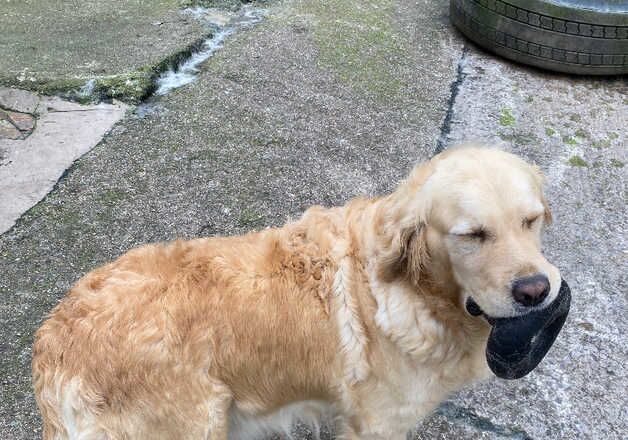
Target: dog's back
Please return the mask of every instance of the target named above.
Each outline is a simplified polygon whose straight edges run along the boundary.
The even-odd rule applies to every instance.
[[[213,412],[228,411],[233,401],[242,412],[253,414],[260,408],[279,407],[296,400],[327,398],[337,348],[329,345],[337,333],[328,313],[328,298],[335,269],[327,257],[331,241],[312,236],[318,228],[308,226],[308,218],[316,223],[324,210],[315,210],[298,223],[241,237],[203,239],[142,247],[131,251],[112,263],[87,274],[54,310],[37,333],[33,354],[33,379],[37,400],[43,416],[45,439],[86,438],[207,438]]]

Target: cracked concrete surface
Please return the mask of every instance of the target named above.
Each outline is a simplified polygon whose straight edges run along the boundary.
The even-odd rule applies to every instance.
[[[556,221],[546,234],[545,248],[570,283],[574,295],[573,312],[555,347],[537,370],[523,380],[508,382],[495,379],[456,394],[430,418],[418,424],[413,439],[623,439],[628,429],[625,407],[626,371],[626,253],[626,154],[625,141],[626,89],[622,79],[578,79],[544,73],[496,59],[463,40],[448,24],[448,2],[423,0],[345,1],[296,0],[272,5],[266,21],[226,40],[222,49],[202,67],[197,81],[162,97],[154,97],[142,110],[119,121],[97,146],[74,162],[50,193],[0,238],[0,292],[1,358],[0,430],[7,439],[31,439],[40,437],[40,425],[30,386],[30,349],[33,333],[47,312],[81,274],[141,243],[204,235],[233,234],[281,223],[313,204],[337,205],[356,195],[381,193],[392,189],[413,164],[460,140],[475,139],[497,142],[539,164],[548,176],[548,193]],[[294,431],[297,440],[312,438],[302,426]]]
[[[108,78],[129,75],[147,66],[151,66],[177,51],[185,49],[190,43],[204,36],[208,32],[200,23],[180,11],[182,2],[178,0],[145,1],[141,0],[111,0],[107,1],[87,0],[74,1],[44,0],[5,0],[0,11],[0,84],[36,90],[68,90],[94,77]]]

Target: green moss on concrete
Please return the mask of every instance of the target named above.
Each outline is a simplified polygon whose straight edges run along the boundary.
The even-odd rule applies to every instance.
[[[154,77],[148,71],[136,71],[128,74],[124,74],[104,77],[63,79],[59,80],[52,80],[42,79],[35,81],[18,82],[7,78],[0,79],[0,85],[11,87],[16,87],[46,95],[58,96],[81,103],[91,103],[106,100],[115,99],[132,104],[136,104],[140,102],[151,93],[154,87]],[[91,79],[93,86],[90,91],[86,94],[86,85]]]
[[[17,87],[46,95],[55,95],[82,103],[90,103],[115,99],[131,104],[139,104],[153,93],[156,87],[156,82],[160,75],[169,69],[177,66],[190,57],[192,53],[199,49],[207,38],[212,37],[210,32],[182,49],[149,66],[145,66],[132,72],[107,76],[97,76],[89,78],[53,79],[41,79],[34,81],[28,81],[18,82],[14,79],[6,77],[0,77],[0,85]]]
[[[394,3],[390,0],[368,0],[364,1],[350,0],[329,0],[327,1],[308,1],[303,3],[301,12],[310,16],[313,23],[313,38],[319,50],[319,63],[321,67],[332,71],[343,81],[359,91],[364,92],[386,101],[396,99],[406,86],[400,72],[411,55],[406,43],[407,38],[394,23]]]
[[[572,166],[579,167],[588,167],[588,163],[581,157],[577,155],[573,155],[568,161],[568,164]]]
[[[103,203],[107,205],[111,205],[115,204],[120,201],[126,199],[127,195],[126,191],[118,189],[108,189],[99,194],[98,199]]]
[[[592,146],[596,148],[606,148],[610,147],[611,143],[611,140],[608,138],[603,139],[597,140],[592,142]]]
[[[40,79],[33,81],[19,81],[14,78],[4,76],[0,76],[0,86],[14,87],[35,92],[46,95],[57,95],[65,97],[72,94],[77,95],[81,88],[85,85],[86,81],[85,79],[76,78],[66,79]]]
[[[92,93],[83,97],[79,95],[79,98],[89,99],[97,101],[115,99],[135,104],[139,103],[151,93],[154,87],[154,79],[150,72],[144,71],[136,71],[128,74],[118,75],[111,77],[94,79],[94,87]]]
[[[192,53],[201,49],[205,41],[212,36],[212,33],[208,33],[197,39],[184,48],[166,57],[150,66],[144,67],[142,70],[152,74],[155,79],[159,75],[169,69],[180,64],[192,55]]]
[[[575,131],[575,136],[579,137],[584,139],[589,137],[589,136],[588,132],[581,128],[580,128]]]
[[[502,108],[500,114],[499,121],[500,125],[505,126],[514,126],[516,121],[511,109],[509,108]]]
[[[564,137],[562,139],[564,143],[571,146],[578,145],[579,143],[577,139],[571,136],[562,136]]]
[[[238,221],[240,227],[252,227],[257,226],[263,223],[264,219],[264,215],[250,208],[244,208],[239,216]]]
[[[510,142],[516,145],[531,145],[538,144],[540,140],[534,133],[530,132],[526,132],[524,133],[500,133],[499,135],[502,140]]]
[[[615,167],[620,168],[624,167],[624,162],[614,158],[613,157],[610,161],[611,166]]]
[[[545,130],[546,135],[550,137],[554,136],[556,133],[556,132],[553,128],[549,127],[546,127]]]
[[[95,78],[93,92],[87,97],[97,101],[102,100],[115,99],[133,104],[137,104],[144,100],[153,93],[156,87],[156,82],[160,75],[164,72],[179,65],[191,56],[193,52],[199,50],[207,38],[211,37],[211,33],[195,41],[183,49],[168,56],[153,65],[147,66],[130,73],[103,78]]]
[[[191,7],[196,7],[217,8],[229,10],[236,10],[244,4],[255,3],[254,1],[250,0],[185,0],[180,0],[180,6],[184,8]]]

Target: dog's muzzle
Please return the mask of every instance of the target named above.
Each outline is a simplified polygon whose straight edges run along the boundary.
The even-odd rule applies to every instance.
[[[538,310],[534,310],[522,316],[507,318],[494,318],[484,315],[492,327],[486,349],[486,356],[489,367],[497,377],[508,379],[518,379],[528,374],[539,364],[553,344],[565,321],[570,308],[571,296],[570,289],[563,279],[559,292],[555,300],[545,308]],[[484,314],[477,304],[470,298],[466,305],[467,311],[474,316]]]

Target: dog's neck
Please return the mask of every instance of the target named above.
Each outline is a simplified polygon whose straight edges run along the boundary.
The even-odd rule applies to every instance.
[[[367,325],[374,325],[378,331],[387,337],[400,351],[418,362],[437,363],[472,356],[479,350],[483,352],[488,335],[488,326],[465,312],[460,300],[460,292],[447,265],[438,265],[436,261],[424,266],[418,279],[412,278],[402,272],[394,279],[384,279],[380,276],[381,242],[377,239],[382,229],[382,209],[386,199],[361,199],[348,206],[347,221],[354,224],[348,229],[356,234],[351,239],[352,254],[366,277],[367,297],[362,296],[362,301],[374,300],[374,316],[366,316]]]

